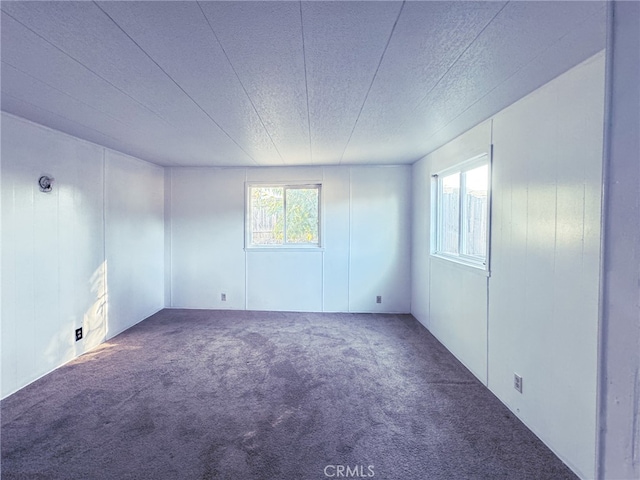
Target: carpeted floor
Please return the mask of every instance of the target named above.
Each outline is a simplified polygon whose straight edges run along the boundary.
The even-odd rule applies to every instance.
[[[372,477],[382,479],[575,479],[575,475],[488,391],[410,315],[326,314],[184,310],[165,310],[2,401],[2,479],[233,479],[311,479]]]

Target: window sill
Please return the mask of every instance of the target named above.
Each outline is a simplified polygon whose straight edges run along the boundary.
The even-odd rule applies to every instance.
[[[265,246],[263,247],[257,246],[244,247],[245,252],[324,252],[324,247],[314,246]]]
[[[451,265],[479,275],[483,275],[487,277],[491,276],[490,272],[484,264],[474,263],[466,261],[458,257],[446,255],[435,253],[431,253],[430,257],[443,264]]]

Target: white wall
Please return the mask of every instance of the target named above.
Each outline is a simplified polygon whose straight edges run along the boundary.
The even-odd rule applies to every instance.
[[[106,255],[109,316],[107,338],[114,336],[164,307],[164,168],[109,150],[105,150],[105,247]]]
[[[410,262],[411,246],[411,167],[395,167],[364,168],[350,168],[351,187],[349,287],[349,311],[361,311],[410,312],[411,279],[411,266]],[[377,295],[382,295],[382,304],[377,306],[374,302]]]
[[[103,150],[96,145],[79,141],[12,116],[2,114],[2,292],[2,398],[20,388],[104,339],[103,215]],[[36,182],[43,173],[56,177],[52,193],[41,193]],[[74,342],[74,331],[84,324],[88,341]]]
[[[599,273],[602,136],[604,88],[604,54],[600,54],[566,73],[493,117],[491,276],[488,280],[478,275],[474,279],[470,270],[428,257],[429,236],[428,209],[422,205],[430,201],[430,176],[448,162],[462,161],[477,147],[485,148],[491,136],[490,122],[480,125],[414,165],[414,230],[413,285],[412,312],[489,388],[582,478],[594,477]],[[513,387],[513,373],[523,375],[524,390],[521,395]]]
[[[143,190],[156,174],[137,176],[137,182],[110,184],[122,173],[141,168],[139,161],[117,155],[99,146],[3,113],[2,117],[2,279],[1,292],[2,374],[1,397],[6,396],[100,343],[113,331],[106,304],[108,299],[110,309],[118,313],[127,307],[128,298],[142,292],[136,301],[143,311],[152,313],[164,305],[148,293],[148,279],[122,270],[111,273],[109,263],[117,266],[129,261],[131,270],[152,260],[148,257],[142,262],[125,243],[116,241],[124,213],[120,206],[130,208],[131,188]],[[162,273],[162,237],[150,231],[146,222],[140,220],[134,233],[152,244],[150,251],[160,253],[160,259],[152,259]],[[39,191],[36,181],[43,173],[55,177],[53,192],[45,193]],[[116,322],[116,328],[121,330],[145,318],[129,316]],[[74,330],[83,326],[84,339],[75,343]],[[104,200],[109,199],[109,208],[105,211]],[[104,251],[108,245],[108,263]]]
[[[430,240],[431,223],[430,218],[431,204],[430,171],[431,167],[427,158],[414,163],[412,170],[412,230],[411,234],[412,240],[411,273],[411,312],[415,318],[423,324],[427,329],[431,328],[429,312],[430,304],[430,253],[431,249]]]
[[[323,167],[222,169],[218,168],[174,168],[170,169],[171,221],[171,306],[191,308],[220,308],[260,310],[390,312],[408,312],[410,308],[410,166],[395,167]],[[244,250],[244,233],[245,185],[246,181],[322,182],[323,249],[310,251]],[[382,304],[376,304],[376,295],[383,296]],[[220,293],[226,293],[227,301],[221,302]]]
[[[489,387],[502,400],[582,477],[594,477],[600,240],[604,90],[604,55],[600,54],[500,113],[494,118],[494,170],[491,279],[489,298]],[[523,375],[525,390],[521,396],[512,387],[514,371]]]
[[[244,229],[244,188],[245,172],[241,169],[176,168],[168,170],[170,177],[170,199],[171,221],[170,227],[171,275],[171,302],[167,305],[177,307],[245,309],[245,278]],[[226,293],[227,301],[222,303],[220,299],[220,293]]]

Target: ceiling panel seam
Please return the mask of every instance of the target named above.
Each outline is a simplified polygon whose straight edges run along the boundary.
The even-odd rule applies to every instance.
[[[306,98],[307,118],[308,128],[309,150],[309,159],[310,163],[313,163],[313,159],[311,135],[311,124],[310,117],[309,96],[308,79],[307,70],[307,64],[305,44],[304,33],[304,27],[302,7],[302,0],[300,0],[299,3],[300,16],[301,34],[302,48],[303,58],[305,77],[305,90]]]
[[[19,68],[2,59],[1,63],[9,67],[39,83],[83,105],[103,115],[104,115],[128,128],[136,130],[136,126],[124,122],[119,118],[101,110],[90,104],[78,98],[71,95],[39,78],[35,77]]]
[[[221,42],[202,7],[199,1],[196,2],[216,41],[220,47],[226,59],[249,101],[259,120],[276,151],[281,159],[283,164],[285,163],[284,157],[283,157],[265,124],[245,86],[237,72],[222,43]]]
[[[170,75],[162,67],[159,63],[136,42],[112,17],[95,2],[94,3],[127,37],[138,48],[142,51],[172,83],[200,110],[242,151],[257,165],[259,164],[254,157],[242,147],[218,122]]]
[[[460,59],[478,39],[482,34],[497,17],[505,8],[510,2],[506,1],[502,6],[485,25],[478,33],[469,43],[464,49],[453,61],[432,87],[424,94],[422,98],[415,106],[413,110],[415,112],[424,101],[428,98],[431,93],[444,79],[448,75],[451,70],[457,63]]]
[[[570,36],[573,32],[592,19],[600,15],[600,13],[596,13],[587,17],[576,26],[576,28],[557,38],[558,39],[530,60],[522,65],[510,75],[487,91],[475,100],[444,125],[433,133],[433,134],[425,138],[428,140],[434,137],[443,130],[447,128],[450,124],[454,122],[477,104],[520,72],[528,66],[534,63],[539,59],[546,56],[548,51],[552,50],[554,47],[566,37]],[[523,98],[537,87],[532,87],[531,91],[525,91],[522,95]],[[498,112],[495,112],[486,117],[489,118]],[[485,118],[480,121],[486,120]]]
[[[377,66],[372,77],[371,81],[364,98],[344,148],[338,163],[341,164],[352,137],[361,115],[370,93],[380,68],[389,45],[398,23],[406,2],[406,0],[403,0],[394,23],[384,48]]]
[[[36,36],[61,53],[109,85],[144,109],[148,111],[172,128],[178,129],[176,126],[159,114],[108,80],[79,60],[74,57],[22,22],[2,9],[2,13],[21,25]]]

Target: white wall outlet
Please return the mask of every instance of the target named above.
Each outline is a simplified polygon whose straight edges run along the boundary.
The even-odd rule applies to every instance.
[[[221,296],[221,301],[226,301],[226,293],[222,293]]]
[[[520,393],[524,392],[523,391],[523,380],[521,376],[515,373],[514,374],[514,389],[515,389]]]

